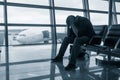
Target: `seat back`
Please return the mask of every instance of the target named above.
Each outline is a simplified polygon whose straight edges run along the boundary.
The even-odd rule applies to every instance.
[[[117,48],[119,48],[120,50],[120,41],[119,44],[118,43]]]
[[[97,35],[102,36],[106,33],[107,27],[107,25],[94,25],[93,28],[96,34]]]
[[[115,49],[120,49],[120,37],[115,46]]]
[[[107,29],[108,29],[107,25],[97,25],[93,26],[93,27],[96,34],[97,35],[93,36],[89,43],[89,45],[99,45],[104,37],[105,37],[106,32],[107,34]]]
[[[114,48],[116,44],[120,37],[120,25],[119,24],[117,25],[112,25],[112,27],[110,28],[106,38],[104,42],[104,46],[107,46],[111,48]]]

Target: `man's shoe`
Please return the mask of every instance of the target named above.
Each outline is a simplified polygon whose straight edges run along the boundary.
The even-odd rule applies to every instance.
[[[68,64],[65,68],[65,70],[75,70],[76,66],[75,64]]]
[[[63,58],[59,57],[54,57],[56,58],[52,59],[52,62],[62,62],[63,60]]]

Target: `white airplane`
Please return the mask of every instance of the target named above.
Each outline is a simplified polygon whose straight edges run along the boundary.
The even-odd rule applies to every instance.
[[[43,42],[44,40],[44,43],[50,42],[48,41],[51,40],[51,35],[48,30],[34,29],[28,29],[26,30],[25,30],[21,32],[17,35],[15,39],[20,43],[23,44],[30,44],[39,42]]]
[[[49,30],[45,29],[46,30],[36,29],[28,29],[26,30],[25,30],[21,32],[17,35],[15,39],[20,43],[23,44],[32,44],[40,42],[49,43],[49,40],[50,42],[52,38],[51,37],[51,32]],[[62,41],[65,36],[65,33],[60,32],[62,33],[57,33],[57,37],[59,38],[56,38],[60,41],[58,42]]]

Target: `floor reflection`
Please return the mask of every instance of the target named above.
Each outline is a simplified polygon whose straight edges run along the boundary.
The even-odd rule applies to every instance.
[[[91,66],[91,68],[89,67],[90,63],[90,59],[78,59],[77,64],[77,69],[72,71],[67,71],[64,69],[64,65],[63,62],[59,63],[51,63],[56,65],[54,66],[57,66],[61,77],[62,77],[62,80],[120,80],[120,69],[118,68],[117,68],[110,66],[100,66],[102,67],[96,66],[96,68],[92,68]]]
[[[67,71],[63,68],[67,65],[68,61],[68,57],[67,57],[69,54],[64,58],[63,62],[55,63],[51,63],[50,57],[46,59],[47,56],[51,56],[46,54],[47,55],[42,56],[42,58],[34,60],[30,59],[32,60],[25,61],[15,62],[14,61],[9,63],[10,64],[1,64],[0,67],[0,80],[120,80],[120,68],[115,67],[111,66],[107,66],[103,65],[104,66],[99,66],[95,64],[95,59],[96,55],[93,55],[89,58],[81,58],[77,59],[77,68],[75,70],[69,71]],[[6,67],[8,68],[9,66],[9,71],[7,71]],[[33,54],[37,56],[40,54]],[[13,56],[16,57],[16,55]],[[33,57],[30,55],[29,55],[29,56]]]

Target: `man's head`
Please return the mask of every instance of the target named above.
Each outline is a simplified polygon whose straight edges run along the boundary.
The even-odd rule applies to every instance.
[[[74,24],[75,18],[75,16],[71,15],[69,16],[68,16],[66,20],[67,26],[72,26],[70,25]]]

